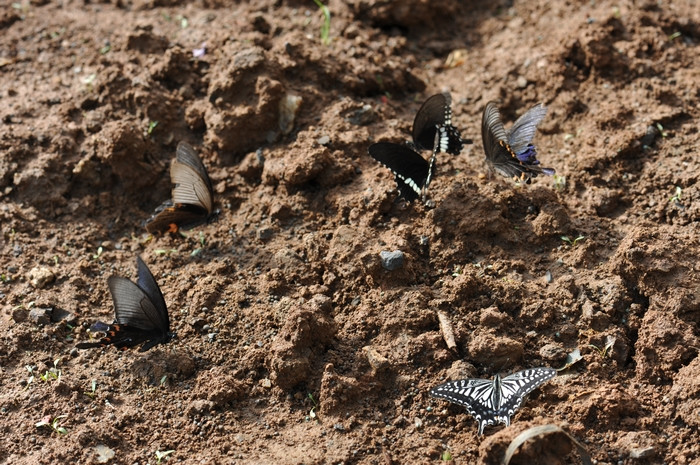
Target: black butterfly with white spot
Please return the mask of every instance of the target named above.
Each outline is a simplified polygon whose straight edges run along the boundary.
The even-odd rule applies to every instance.
[[[556,376],[556,369],[542,367],[523,370],[502,378],[497,374],[493,380],[479,379],[466,379],[445,383],[430,390],[431,395],[464,406],[479,424],[478,435],[483,434],[485,426],[503,423],[509,427],[511,417],[520,407],[525,396],[546,381]]]
[[[104,337],[94,342],[85,342],[75,345],[81,349],[113,345],[122,350],[142,344],[140,351],[144,352],[158,344],[169,342],[175,336],[170,331],[170,323],[167,308],[161,291],[150,270],[140,257],[137,257],[138,278],[136,284],[126,278],[118,276],[110,276],[107,281],[113,299],[115,310],[115,322],[110,325],[99,321],[90,328],[91,332],[105,333]]]
[[[431,96],[425,101],[415,116],[412,131],[413,143],[418,150],[435,150],[435,144],[439,144],[436,151],[456,155],[460,154],[464,143],[471,144],[471,140],[461,138],[460,132],[452,123],[451,97],[449,93],[445,92]],[[436,139],[436,132],[441,135]]]
[[[458,130],[451,123],[451,98],[449,93],[442,93],[431,96],[424,102],[415,117],[412,130],[413,143],[403,145],[386,142],[372,144],[369,148],[370,155],[393,172],[400,196],[409,202],[424,196],[435,172],[437,153],[445,152],[457,155],[461,152],[464,143],[469,143],[473,141],[462,139]],[[418,151],[426,149],[433,151],[430,160],[425,160]]]
[[[542,121],[547,111],[546,107],[540,103],[535,105],[519,118],[515,122],[509,131],[505,130],[498,108],[494,102],[489,102],[486,106],[482,118],[482,138],[487,162],[492,169],[500,174],[529,184],[533,178],[539,174],[554,175],[555,169],[542,167],[536,157],[536,148],[531,142],[535,134],[537,125]]]
[[[437,151],[434,151],[429,162],[409,146],[386,142],[380,142],[371,145],[368,150],[371,156],[391,170],[394,176],[399,192],[399,196],[410,202],[416,199],[420,196],[424,197],[433,175],[435,168]]]

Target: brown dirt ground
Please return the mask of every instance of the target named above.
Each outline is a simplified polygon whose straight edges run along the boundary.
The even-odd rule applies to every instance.
[[[448,449],[455,463],[499,463],[511,439],[530,426],[555,423],[580,440],[597,463],[700,463],[700,357],[699,200],[700,13],[694,0],[562,2],[407,0],[331,0],[330,45],[318,40],[323,17],[312,1],[272,0],[231,4],[218,0],[115,0],[111,2],[21,0],[0,10],[0,170],[1,221],[0,344],[0,463],[98,463],[99,449],[116,464],[156,464],[156,451],[172,450],[170,463],[398,464],[437,463]],[[476,142],[458,156],[441,155],[430,193],[436,208],[396,203],[392,176],[366,154],[372,140],[406,140],[419,102],[441,89],[452,91],[455,124]],[[148,352],[74,349],[94,320],[112,321],[113,309],[105,279],[112,274],[134,277],[137,253],[149,264],[162,288],[178,339]],[[488,428],[486,436],[476,437],[476,423],[462,408],[428,397],[429,388],[451,378],[491,375],[539,365],[559,367],[576,347],[584,358],[531,395],[509,428]],[[540,177],[527,187],[487,173],[479,133],[482,107],[498,98],[507,124],[539,100],[551,108],[535,139],[544,165],[555,167],[562,178]],[[222,213],[217,221],[176,237],[148,237],[142,222],[171,193],[167,168],[179,139],[192,142],[208,165]],[[531,441],[516,455],[517,463],[581,463],[568,442],[549,436]],[[406,253],[405,267],[391,273],[380,267],[379,251],[397,249]],[[454,326],[459,353],[447,350],[436,312],[445,311]],[[303,100],[292,126],[280,124],[280,105],[293,95]],[[46,416],[59,419],[66,435],[35,424]],[[444,66],[457,49],[463,58]],[[574,246],[560,239],[584,236]],[[192,57],[205,42],[206,55]],[[659,123],[662,133],[646,132]]]

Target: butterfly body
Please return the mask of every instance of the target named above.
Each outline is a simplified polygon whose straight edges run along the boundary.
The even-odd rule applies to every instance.
[[[529,184],[533,178],[540,174],[554,175],[555,169],[542,167],[536,157],[536,148],[531,142],[538,126],[548,111],[544,105],[538,104],[532,107],[515,122],[510,130],[506,131],[503,125],[499,111],[494,102],[489,102],[486,106],[482,118],[482,140],[486,156],[487,164],[497,173]]]
[[[150,234],[169,232],[176,232],[180,229],[188,229],[213,220],[219,212],[214,210],[212,183],[200,158],[192,147],[184,142],[179,142],[176,152],[176,158],[171,162],[170,173],[171,181],[174,186],[172,192],[172,200],[167,201],[157,208],[153,216],[146,221],[146,228]]]
[[[511,417],[520,407],[526,395],[543,383],[556,375],[556,370],[542,367],[523,370],[502,378],[497,374],[493,380],[481,379],[465,379],[446,383],[431,389],[430,394],[435,397],[442,398],[466,407],[469,412],[479,423],[478,434],[482,434],[486,426],[502,423],[509,427],[511,421]]]
[[[170,330],[170,323],[166,305],[161,291],[149,269],[141,259],[137,258],[138,275],[137,284],[123,277],[115,276],[108,277],[108,285],[113,299],[115,310],[115,321],[112,325],[101,322],[94,323],[89,330],[93,332],[101,332],[105,335],[97,341],[80,343],[75,346],[80,349],[112,345],[122,350],[142,344],[140,351],[144,352],[159,344],[168,342],[175,336]]]

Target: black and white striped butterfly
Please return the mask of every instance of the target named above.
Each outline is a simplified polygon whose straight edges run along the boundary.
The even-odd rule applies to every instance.
[[[413,143],[418,150],[434,150],[437,143],[437,151],[456,155],[460,154],[464,143],[471,144],[471,140],[462,139],[459,130],[452,123],[451,97],[449,93],[445,92],[431,96],[425,101],[415,116],[412,131]],[[436,132],[441,135],[436,139]]]
[[[464,406],[479,424],[478,435],[483,434],[485,426],[503,423],[509,427],[511,417],[520,407],[525,396],[544,382],[556,376],[556,369],[542,367],[523,370],[502,378],[497,374],[493,380],[479,379],[466,379],[445,383],[430,390],[431,395]]]
[[[213,188],[207,172],[200,158],[192,146],[185,142],[179,142],[176,151],[176,158],[171,162],[170,173],[171,181],[174,186],[172,193],[172,200],[166,202],[157,208],[153,216],[147,220],[145,225],[148,232],[152,234],[168,232],[174,233],[181,229],[188,229],[211,220],[216,217],[219,211],[214,211]]]
[[[139,351],[144,352],[158,344],[169,342],[175,336],[170,331],[170,323],[167,308],[161,291],[150,270],[140,257],[137,257],[138,278],[136,284],[125,277],[114,276],[108,277],[108,284],[113,300],[115,312],[115,322],[111,325],[100,322],[93,324],[89,331],[104,333],[105,336],[94,342],[84,342],[75,346],[81,349],[111,345],[123,350],[144,343]]]
[[[542,121],[547,111],[546,107],[540,103],[535,105],[519,118],[515,122],[509,131],[505,130],[498,108],[494,102],[489,102],[486,106],[482,119],[482,138],[487,162],[492,169],[500,174],[529,184],[533,178],[539,174],[554,175],[555,169],[542,167],[536,157],[536,148],[531,142],[535,134],[537,125]]]

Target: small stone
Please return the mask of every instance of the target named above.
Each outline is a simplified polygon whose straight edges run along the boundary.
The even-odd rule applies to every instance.
[[[386,369],[389,365],[389,360],[378,352],[378,351],[370,346],[366,346],[362,349],[365,354],[370,365],[374,370],[378,371],[382,371]]]
[[[318,144],[324,146],[328,145],[329,144],[331,139],[330,138],[328,135],[323,135],[325,136],[321,136],[317,141]]]
[[[49,316],[51,312],[51,308],[32,308],[29,313],[29,320],[35,324],[40,325],[45,325],[49,324],[50,320]]]
[[[365,104],[362,108],[355,110],[353,114],[348,118],[349,122],[355,125],[365,126],[370,124],[376,120],[376,113],[373,109],[371,105]]]
[[[527,87],[528,83],[527,79],[523,76],[519,76],[517,79],[516,83],[517,87],[522,89],[523,88]]]
[[[260,383],[263,388],[271,388],[272,384],[271,385],[271,380],[267,378],[265,378],[261,380]]]
[[[26,321],[28,314],[28,313],[24,308],[20,307],[17,307],[13,309],[12,314],[12,319],[16,322],[18,323]]]
[[[404,262],[404,253],[399,250],[396,250],[392,252],[384,251],[380,251],[381,263],[384,268],[389,271],[393,271],[403,266]]]
[[[103,444],[99,444],[93,448],[98,455],[97,460],[98,463],[108,463],[111,459],[115,457],[115,451],[107,446]]]
[[[48,268],[44,266],[39,266],[34,268],[29,272],[28,277],[30,282],[33,287],[38,288],[43,288],[47,285],[53,282],[56,278],[54,273]]]
[[[273,229],[269,227],[260,227],[256,232],[258,239],[265,241],[265,240],[269,240],[273,235]]]
[[[630,451],[629,457],[632,459],[639,459],[652,457],[655,453],[655,447],[646,447],[644,448],[635,448]]]
[[[58,308],[52,308],[51,311],[51,322],[59,322],[63,321],[67,324],[74,327],[77,323],[77,315],[64,309]]]

